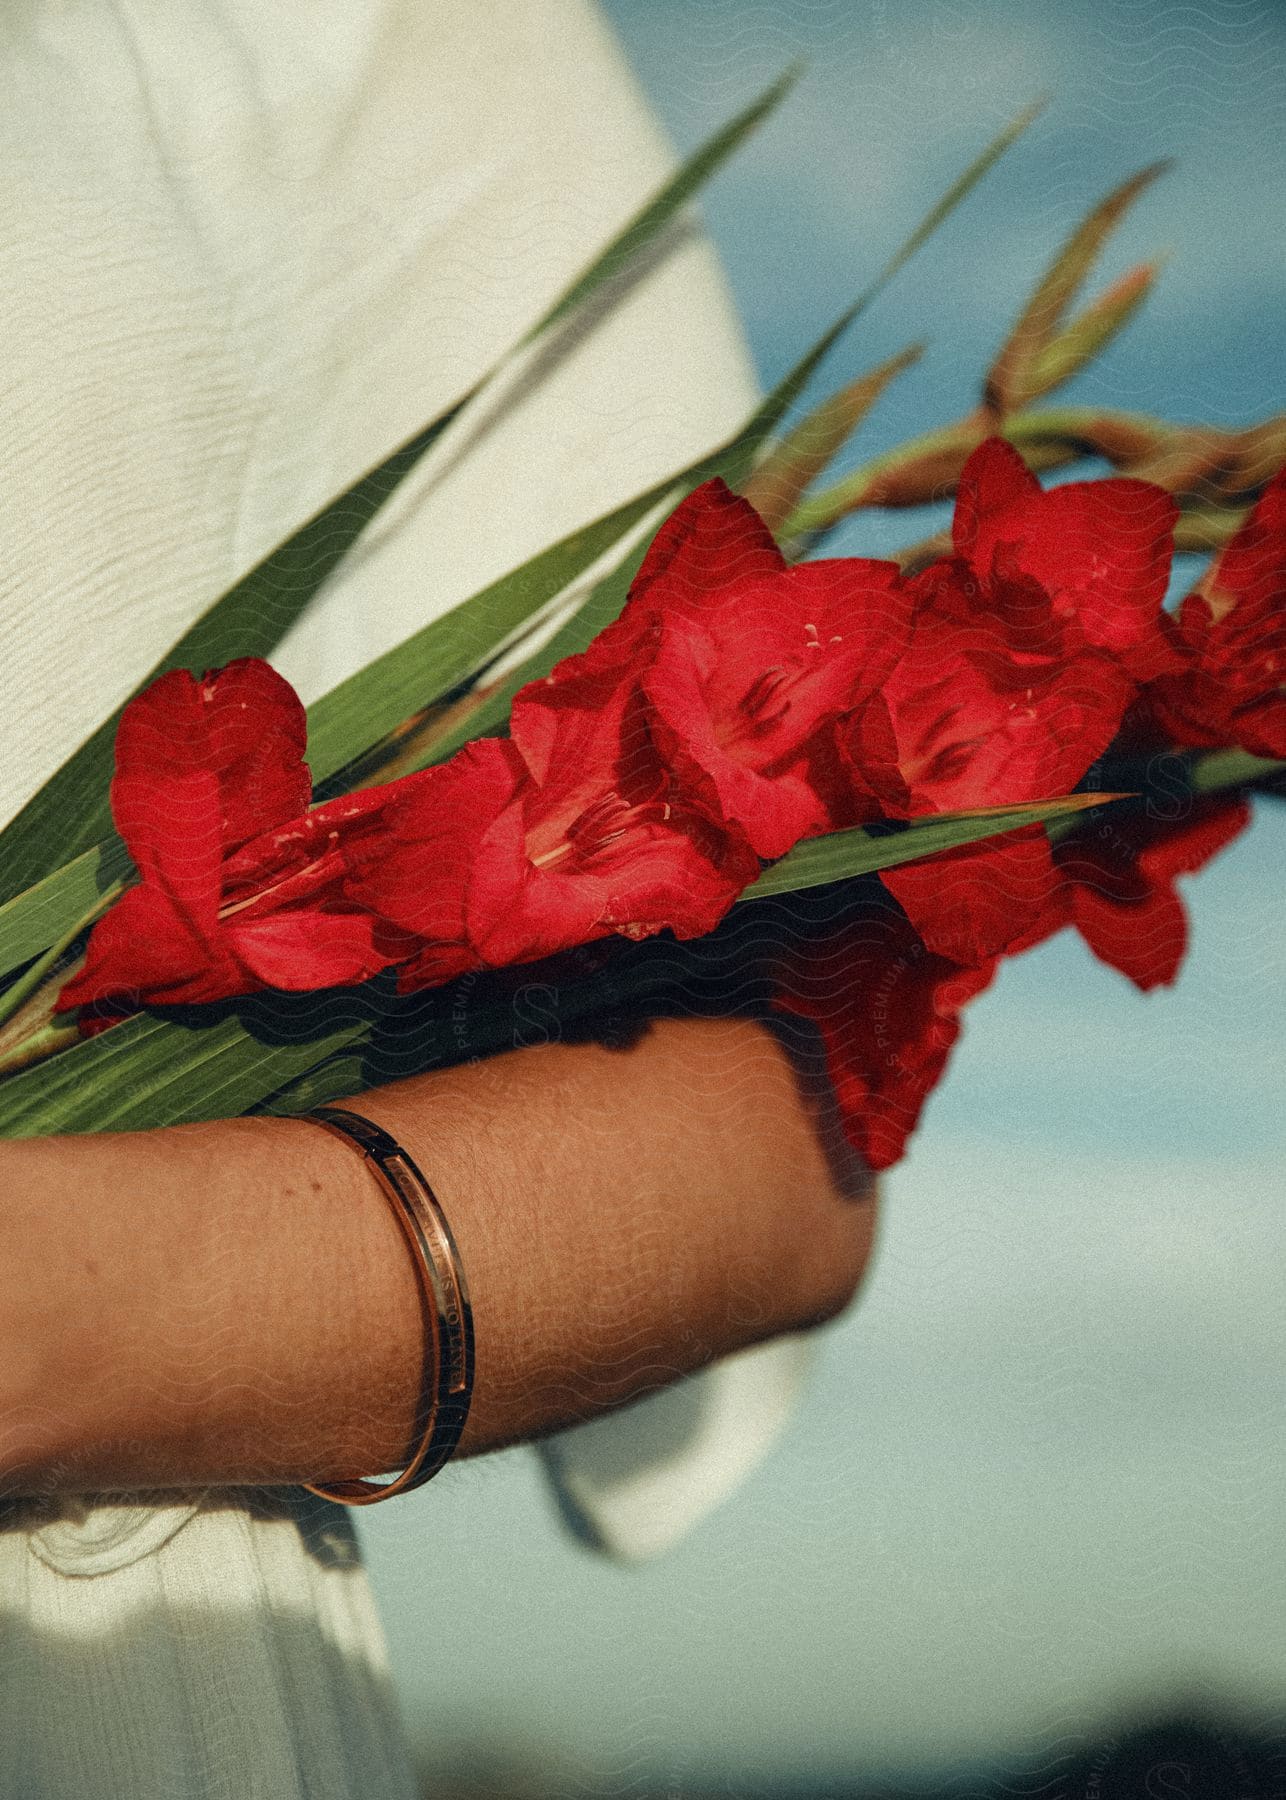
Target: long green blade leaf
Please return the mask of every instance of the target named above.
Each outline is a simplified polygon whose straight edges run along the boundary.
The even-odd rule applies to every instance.
[[[803,842],[767,870],[738,897],[747,901],[873,873],[924,858],[1024,827],[1075,814],[1118,797],[1099,794],[1075,794],[1065,797],[968,813],[938,815],[917,819],[892,835],[876,834],[860,828],[831,833]]]
[[[19,1137],[69,1132],[136,1129],[240,1114],[262,1097],[364,1034],[370,1020],[355,1017],[352,1001],[333,1024],[323,1023],[328,996],[317,995],[312,1018],[302,1017],[298,1035],[281,1041],[255,1032],[253,999],[242,1013],[195,1027],[151,1014],[138,1015],[0,1084],[0,1137]]]
[[[116,880],[130,873],[133,866],[118,836],[81,854],[55,872],[0,906],[0,975],[35,956],[59,938],[77,918],[84,916],[97,898]]]
[[[932,236],[1003,154],[1030,126],[1044,109],[1046,101],[1040,98],[1026,107],[994,138],[956,180],[905,241],[881,273],[878,286],[884,286]]]
[[[721,168],[749,136],[774,112],[798,81],[803,66],[796,64],[788,68],[747,108],[721,128],[689,157],[675,177],[625,225],[619,234],[559,298],[523,341],[529,342],[571,313],[601,284],[619,274]]]

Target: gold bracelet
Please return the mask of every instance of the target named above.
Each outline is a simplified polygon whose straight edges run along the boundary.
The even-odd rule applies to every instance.
[[[426,1482],[444,1466],[458,1444],[468,1415],[474,1375],[474,1335],[470,1302],[456,1244],[433,1190],[413,1160],[392,1136],[366,1117],[339,1107],[323,1106],[295,1116],[313,1120],[358,1146],[394,1206],[394,1212],[414,1254],[430,1322],[432,1356],[426,1367],[415,1422],[418,1446],[410,1461],[393,1480],[382,1484],[366,1478],[343,1479],[328,1485],[302,1484],[319,1497],[352,1505],[367,1505],[406,1492]]]

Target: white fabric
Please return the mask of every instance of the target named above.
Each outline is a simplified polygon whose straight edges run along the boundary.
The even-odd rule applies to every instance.
[[[665,174],[669,153],[588,0],[308,0],[32,0],[0,23],[4,105],[0,112],[0,301],[7,326],[0,450],[7,494],[0,518],[0,820],[10,816],[206,605],[296,524],[479,377]],[[405,1796],[414,1791],[380,1632],[347,1514],[294,1489],[16,1503],[0,1508],[0,1796],[237,1796]],[[528,364],[500,416],[486,403],[438,446],[272,658],[308,699],[545,544],[709,447],[737,423],[753,399],[753,378],[711,254],[688,227],[608,315]],[[660,1550],[710,1508],[761,1453],[788,1411],[808,1347],[800,1339],[746,1354],[662,1397],[561,1437],[543,1451],[569,1522],[599,1546],[626,1558]]]
[[[565,1520],[581,1539],[622,1561],[639,1561],[666,1551],[740,1484],[771,1446],[791,1412],[817,1349],[811,1336],[798,1335],[766,1342],[716,1363],[696,1377],[670,1386],[624,1414],[607,1415],[549,1440],[541,1448]]]

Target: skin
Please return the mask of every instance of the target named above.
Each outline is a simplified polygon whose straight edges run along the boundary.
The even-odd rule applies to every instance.
[[[423,1350],[415,1268],[388,1202],[355,1148],[305,1119],[257,1117],[126,1133],[0,1142],[0,1492],[10,1495],[327,1480],[400,1468],[409,1454]],[[474,1302],[478,1371],[462,1456],[542,1435],[618,1406],[742,1346],[834,1318],[853,1298],[871,1249],[876,1204],[870,1182],[845,1149],[814,1055],[754,1018],[655,1018],[626,1047],[560,1041],[388,1084],[343,1102],[392,1131],[428,1175],[454,1231]]]

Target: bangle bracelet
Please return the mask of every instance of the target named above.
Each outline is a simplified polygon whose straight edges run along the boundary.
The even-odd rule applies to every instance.
[[[295,1116],[313,1120],[358,1146],[388,1197],[415,1258],[430,1324],[431,1354],[427,1358],[415,1423],[417,1447],[407,1465],[389,1482],[379,1483],[367,1478],[344,1479],[325,1486],[305,1483],[308,1492],[350,1505],[369,1504],[406,1492],[426,1482],[444,1466],[460,1440],[469,1411],[474,1369],[474,1340],[471,1305],[455,1241],[433,1190],[413,1160],[392,1136],[366,1117],[339,1107],[323,1106]]]

